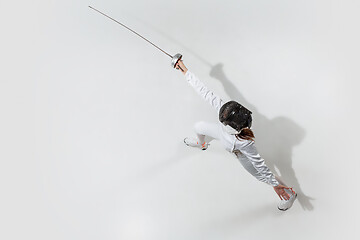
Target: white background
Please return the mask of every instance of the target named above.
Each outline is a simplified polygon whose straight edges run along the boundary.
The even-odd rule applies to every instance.
[[[306,0],[302,1],[276,0],[193,0],[173,1],[167,0],[77,1],[63,0],[1,1],[0,6],[0,115],[0,238],[6,240],[18,239],[87,240],[98,239],[205,240],[226,239],[358,239],[359,209],[359,158],[357,153],[359,129],[359,21],[359,1]],[[171,54],[182,52],[186,66],[221,97],[239,101],[254,112],[254,128],[258,149],[270,167],[298,192],[299,196],[292,209],[281,213],[276,207],[278,200],[272,188],[249,175],[232,155],[226,152],[218,142],[213,142],[207,151],[185,147],[183,137],[193,136],[193,124],[200,120],[212,122],[217,120],[216,113],[189,87],[181,73],[170,68],[170,58],[127,30],[90,9],[88,5],[98,8],[142,34]]]

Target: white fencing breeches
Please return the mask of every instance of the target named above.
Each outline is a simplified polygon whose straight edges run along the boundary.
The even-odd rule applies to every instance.
[[[220,133],[221,135],[219,124],[217,123],[211,123],[200,121],[202,122],[198,122],[194,125],[194,129],[197,135],[199,141],[202,145],[206,140],[208,142],[212,140],[212,139],[216,139],[219,140],[220,138]]]

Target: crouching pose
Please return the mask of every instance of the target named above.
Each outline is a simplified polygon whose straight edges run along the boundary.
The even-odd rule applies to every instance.
[[[204,150],[207,150],[209,144],[205,140],[206,136],[219,140],[226,150],[234,154],[246,170],[260,181],[264,182],[272,186],[281,200],[278,205],[278,209],[284,211],[290,208],[295,200],[297,195],[293,189],[289,187],[271,172],[265,163],[263,158],[257,152],[254,141],[254,135],[251,129],[252,117],[252,112],[247,109],[243,106],[235,101],[225,102],[206,87],[193,73],[189,71],[181,60],[176,65],[176,69],[180,69],[189,83],[196,91],[202,97],[214,107],[218,114],[220,123],[212,123],[200,122],[195,125],[195,129],[197,138],[185,138],[184,141],[186,145]]]

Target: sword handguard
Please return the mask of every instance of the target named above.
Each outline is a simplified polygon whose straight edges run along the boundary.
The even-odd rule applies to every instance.
[[[178,63],[179,60],[181,60],[182,56],[180,53],[178,53],[174,55],[171,61],[171,65],[174,69],[175,68],[177,63]]]

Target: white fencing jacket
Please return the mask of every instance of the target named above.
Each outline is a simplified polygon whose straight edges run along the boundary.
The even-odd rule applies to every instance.
[[[265,163],[264,159],[260,156],[255,146],[254,141],[248,140],[240,140],[235,137],[235,135],[231,135],[226,132],[219,127],[220,134],[220,139],[219,139],[227,151],[234,153],[240,162],[246,170],[260,181],[264,182],[270,185],[275,186],[279,185],[279,183],[276,179],[274,175],[270,170]],[[214,107],[218,114],[221,107],[225,102],[206,87],[193,73],[188,70],[185,75],[185,77],[189,84],[194,88],[197,93],[205,99],[210,105]],[[222,124],[219,120],[219,124],[222,125]]]

